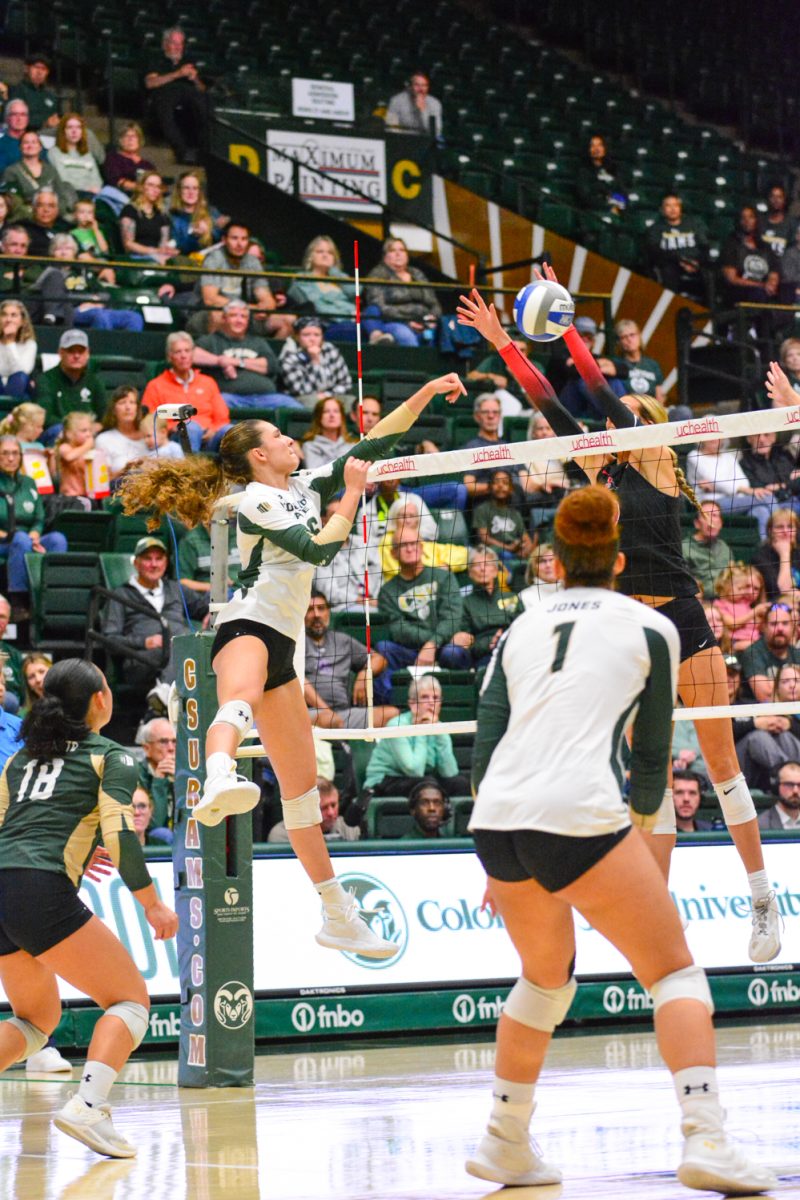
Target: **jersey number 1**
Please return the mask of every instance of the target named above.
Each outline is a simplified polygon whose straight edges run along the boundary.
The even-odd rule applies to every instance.
[[[553,632],[557,635],[557,639],[556,651],[551,666],[551,673],[555,673],[561,670],[564,664],[567,650],[570,638],[575,625],[575,621],[560,624],[555,627]]]
[[[37,800],[45,800],[52,797],[55,787],[64,765],[64,758],[57,757],[50,761],[31,760],[27,765],[22,777],[16,801],[21,802],[26,799]],[[34,780],[34,773],[38,766],[38,771]],[[30,795],[27,794],[30,787]]]

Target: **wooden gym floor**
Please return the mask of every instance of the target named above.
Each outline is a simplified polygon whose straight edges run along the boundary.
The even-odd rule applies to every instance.
[[[138,1148],[138,1159],[126,1162],[104,1160],[55,1130],[49,1119],[71,1090],[65,1077],[34,1078],[13,1070],[0,1077],[0,1199],[5,1200],[292,1200],[477,1200],[498,1190],[464,1174],[463,1160],[481,1133],[487,1113],[494,1049],[485,1042],[406,1043],[388,1047],[346,1047],[258,1056],[253,1090],[177,1090],[175,1061],[147,1059],[127,1065],[112,1095],[116,1125]],[[668,1074],[658,1061],[653,1034],[646,1031],[562,1037],[554,1042],[540,1090],[534,1131],[549,1160],[562,1168],[566,1180],[560,1187],[513,1189],[513,1200],[624,1200],[670,1200],[691,1195],[672,1176],[680,1145],[676,1106]],[[771,1164],[784,1179],[775,1196],[800,1199],[800,1024],[749,1025],[719,1030],[720,1078],[731,1132],[752,1157]]]

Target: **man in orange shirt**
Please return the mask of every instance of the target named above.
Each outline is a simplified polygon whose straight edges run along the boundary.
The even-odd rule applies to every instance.
[[[229,410],[214,379],[192,368],[194,339],[186,332],[173,332],[166,339],[166,354],[169,365],[166,370],[148,383],[142,399],[143,406],[152,413],[161,404],[189,404],[197,410],[196,415],[187,424],[187,431],[192,451],[207,450],[216,451],[222,438],[230,427]]]

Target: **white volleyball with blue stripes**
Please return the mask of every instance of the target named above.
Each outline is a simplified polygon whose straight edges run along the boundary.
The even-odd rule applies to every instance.
[[[513,312],[515,323],[525,337],[537,342],[549,342],[560,338],[573,323],[574,315],[574,301],[567,289],[560,284],[546,280],[542,280],[524,286],[515,298]]]

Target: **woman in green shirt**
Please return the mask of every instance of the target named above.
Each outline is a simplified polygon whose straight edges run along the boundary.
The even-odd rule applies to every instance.
[[[64,552],[68,549],[65,536],[58,532],[43,533],[44,521],[44,506],[34,481],[22,473],[22,451],[19,441],[13,437],[5,436],[0,438],[0,558],[7,558],[8,584],[9,599],[17,619],[23,619],[29,590],[25,558],[26,553]]]

